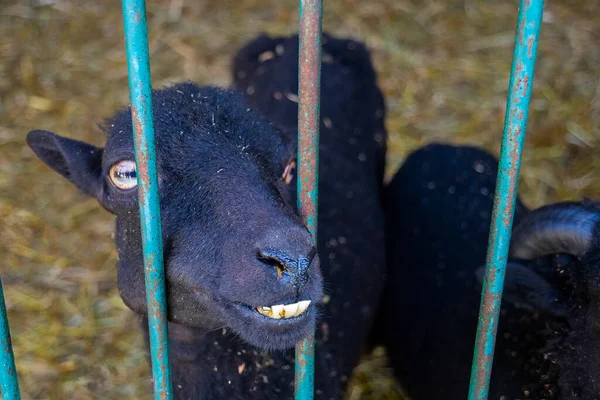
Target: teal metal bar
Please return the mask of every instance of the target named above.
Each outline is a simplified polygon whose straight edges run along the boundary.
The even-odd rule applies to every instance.
[[[20,400],[20,395],[17,374],[15,365],[11,339],[4,298],[1,280],[0,282],[0,366],[1,370],[0,377],[0,394],[2,400]]]
[[[498,175],[489,241],[485,275],[483,283],[482,295],[468,400],[483,400],[488,398],[489,387],[504,279],[518,186],[519,173],[528,117],[528,110],[534,76],[535,63],[543,10],[543,0],[521,0],[520,5],[507,104]]]
[[[139,201],[145,275],[146,292],[148,308],[149,335],[151,352],[155,399],[172,399],[172,386],[169,360],[165,279],[163,261],[163,251],[154,135],[150,69],[145,4],[145,0],[123,0],[123,8],[132,118],[134,130],[134,148],[137,168]]]
[[[317,238],[318,200],[318,171],[320,107],[322,4],[321,0],[300,0],[299,6],[300,18],[299,47],[299,95],[298,118],[298,209],[315,242]],[[314,333],[296,345],[295,382],[295,400],[312,400],[314,396]]]

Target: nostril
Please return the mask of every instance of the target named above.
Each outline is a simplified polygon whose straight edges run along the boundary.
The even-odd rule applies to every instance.
[[[277,272],[278,280],[282,278],[284,273],[291,276],[291,282],[295,285],[302,285],[306,283],[308,279],[308,270],[311,262],[314,258],[316,254],[316,248],[312,246],[305,256],[291,256],[287,253],[276,249],[257,249],[257,257],[261,262],[274,268]]]
[[[282,278],[281,277],[282,272],[293,273],[296,268],[297,261],[295,258],[288,255],[283,252],[273,249],[257,249],[257,258],[262,262],[275,268],[276,268],[278,274],[278,278]]]
[[[294,259],[288,256],[283,253],[276,250],[270,249],[257,249],[257,258],[263,263],[271,266],[277,270],[278,279],[281,279],[283,272],[292,272],[294,268],[293,266],[296,262]]]

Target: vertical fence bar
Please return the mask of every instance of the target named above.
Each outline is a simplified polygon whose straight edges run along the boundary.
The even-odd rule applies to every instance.
[[[543,0],[521,0],[520,3],[514,50],[501,151],[488,248],[485,277],[483,283],[482,295],[468,400],[487,400],[489,387],[503,286],[518,186],[522,151],[525,139],[529,105],[534,74],[535,63],[543,10]]]
[[[151,81],[145,6],[145,0],[123,0],[123,14],[124,20],[131,108],[134,133],[134,146],[137,169],[138,187],[146,292],[148,308],[149,337],[150,341],[155,399],[172,399],[172,388],[168,348],[166,295],[163,259],[163,252],[156,162],[151,89]]]
[[[6,309],[4,299],[4,295],[1,280],[0,282],[0,370],[0,393],[2,400],[19,400],[20,398],[19,388],[14,358]]]
[[[300,19],[299,42],[299,95],[298,118],[298,208],[303,220],[313,237],[315,244],[317,239],[318,199],[318,166],[319,144],[320,110],[321,46],[322,12],[322,0],[300,0],[299,7]],[[312,400],[314,395],[314,331],[310,336],[296,345],[295,384],[295,400]]]

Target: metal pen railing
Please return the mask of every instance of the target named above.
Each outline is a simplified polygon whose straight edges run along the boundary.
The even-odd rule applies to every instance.
[[[20,395],[19,388],[15,364],[9,327],[1,280],[0,280],[0,369],[0,393],[2,397],[2,400],[20,400]]]
[[[533,83],[535,63],[543,10],[543,0],[521,0],[519,10],[511,74],[509,85],[504,127],[495,194],[481,302],[468,400],[482,400],[487,399],[488,394],[501,301],[515,207],[522,154],[528,117],[528,110]]]
[[[468,400],[487,399],[500,306],[521,162],[543,9],[543,0],[521,0],[520,5],[498,174],[479,320]],[[123,7],[135,154],[137,167],[140,214],[142,235],[154,391],[156,399],[172,399],[172,393],[166,316],[167,312],[154,136],[150,70],[145,5],[145,0],[123,0]],[[300,0],[298,147],[298,209],[315,241],[317,236],[318,166],[322,0]],[[3,400],[20,399],[19,390],[2,287],[0,282],[0,395]],[[312,400],[314,391],[314,333],[296,346],[296,400]]]
[[[320,107],[321,55],[322,0],[300,0],[299,60],[298,144],[298,156],[297,199],[298,209],[303,221],[310,231],[316,246],[317,238],[318,202],[318,178]],[[296,345],[295,372],[295,400],[312,400],[314,392],[314,332]]]
[[[146,18],[145,0],[122,0],[128,68],[128,74],[137,176],[144,264],[145,285],[147,301],[149,333],[155,399],[171,399],[173,394],[170,370],[167,321],[167,306],[159,198],[156,162],[149,52]]]

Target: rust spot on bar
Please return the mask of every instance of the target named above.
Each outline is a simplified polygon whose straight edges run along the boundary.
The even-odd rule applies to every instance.
[[[134,125],[135,137],[136,148],[141,150],[137,152],[137,157],[138,163],[137,167],[139,170],[137,176],[141,180],[144,187],[149,187],[151,183],[149,175],[148,161],[148,154],[142,151],[144,136],[143,138],[142,124],[140,120],[137,108],[132,106],[131,108],[133,124]],[[146,196],[143,190],[140,191],[141,194],[140,197],[145,204]]]
[[[510,175],[510,184],[507,195],[508,199],[508,204],[513,204],[515,198],[515,194],[516,174],[514,173]],[[510,229],[512,219],[512,215],[511,208],[509,207],[503,210],[502,209],[503,214],[503,218],[502,220],[503,224],[506,229]],[[515,156],[518,157],[518,155]]]
[[[525,75],[521,80],[522,89],[521,96],[524,97],[525,97],[528,89],[529,83],[529,77],[526,73]]]
[[[518,63],[515,69],[514,74],[514,79],[516,79],[516,85],[513,86],[512,91],[513,92],[508,95],[512,98],[511,99],[514,104],[519,104],[521,99],[519,95],[518,96],[518,91],[521,82],[523,71],[525,67],[523,63]],[[514,110],[515,109],[511,109],[511,114]]]
[[[528,39],[527,48],[527,58],[530,59],[532,58],[533,52],[533,48],[535,41],[535,36],[533,35],[529,35]]]
[[[476,373],[480,382],[487,382],[488,371],[486,370],[486,366],[491,364],[491,355],[486,352],[485,344],[486,345],[485,337],[482,337],[480,341],[478,337],[476,344],[477,350],[481,356],[477,361],[477,371]],[[490,293],[487,293],[483,300],[482,309],[480,314],[481,322],[482,331],[487,332],[490,330],[490,326],[492,322],[489,316],[494,315],[495,305],[498,300],[499,302],[498,296]],[[494,284],[496,278],[491,274],[487,274],[488,284]],[[477,387],[477,397],[481,396],[480,391],[483,390],[484,386]]]
[[[515,70],[515,74],[516,76],[520,76],[522,74],[525,67],[523,63],[521,62],[519,62],[516,67]]]
[[[524,34],[525,28],[525,19],[523,19],[520,23],[518,27],[518,41],[519,45],[523,45]]]
[[[134,131],[137,139],[137,136],[142,134],[142,125],[139,116],[137,108],[133,106],[131,106],[132,118],[134,126]]]

